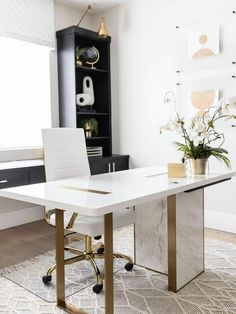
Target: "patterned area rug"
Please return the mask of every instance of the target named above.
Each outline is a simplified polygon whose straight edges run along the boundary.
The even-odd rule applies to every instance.
[[[56,302],[56,270],[52,274],[52,281],[45,285],[42,281],[42,277],[46,275],[47,271],[55,262],[55,250],[47,252],[47,253],[14,265],[0,270],[0,275],[8,279],[26,289],[37,296],[48,302]],[[96,283],[96,278],[92,267],[89,261],[83,261],[69,265],[66,265],[65,270],[65,290],[66,298],[88,287],[92,290],[93,285]],[[133,242],[133,234],[132,227],[131,227],[115,232],[114,237],[114,251],[118,252],[118,251],[133,257],[133,249],[131,245]],[[127,262],[125,259],[116,259],[114,262],[114,272],[121,270]],[[84,241],[74,241],[69,246],[82,250],[84,250]],[[104,260],[95,260],[102,274],[104,270]],[[66,252],[64,257],[69,258],[76,255]]]
[[[152,313],[157,314],[196,314],[200,313],[209,314],[236,314],[236,245],[214,240],[206,239],[206,248],[205,252],[206,266],[206,271],[176,294],[167,291],[167,277],[135,266],[134,272],[129,273],[122,269],[115,276],[115,313],[118,314]],[[104,313],[104,294],[95,295],[89,286],[75,293],[67,299],[69,301],[76,304],[84,309],[88,313],[97,314]],[[127,253],[131,253],[133,233],[131,228],[125,228],[115,234],[115,246],[119,248],[123,247]],[[36,310],[36,304],[42,302],[37,301],[35,296],[32,296],[34,310],[30,309],[10,312],[9,313],[64,313],[52,304],[48,303],[44,303],[44,311]],[[0,305],[4,297],[4,291],[2,292],[0,281],[0,294],[1,292]],[[25,277],[25,272],[22,268],[17,272],[22,272]],[[30,277],[33,283],[32,272]],[[7,299],[7,290],[5,296]],[[11,276],[7,275],[8,279]],[[48,308],[45,312],[46,306]]]

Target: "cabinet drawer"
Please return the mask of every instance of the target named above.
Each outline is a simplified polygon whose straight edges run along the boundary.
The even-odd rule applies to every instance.
[[[89,161],[91,174],[93,175],[105,173],[109,172],[109,166],[107,161],[102,158],[101,159],[95,160],[91,160]]]
[[[45,170],[44,166],[37,166],[39,167],[34,167],[30,168],[30,174],[29,174],[30,176],[29,181],[30,179],[30,184],[45,182],[46,181],[45,174]]]
[[[125,170],[129,169],[129,162],[128,158],[115,158],[115,159],[111,161],[111,167],[112,171],[118,171]]]
[[[129,169],[129,157],[128,155],[124,156],[125,155],[121,156],[101,158],[90,158],[90,161],[89,159],[91,173],[92,175],[110,172],[125,170]]]
[[[29,170],[28,168],[24,169],[26,168],[22,169],[19,169],[3,170],[0,171],[0,189],[5,188],[23,185],[26,185],[30,183],[29,178]]]

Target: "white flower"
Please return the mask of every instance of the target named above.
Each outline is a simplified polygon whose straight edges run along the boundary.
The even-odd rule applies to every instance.
[[[203,121],[198,119],[195,124],[194,127],[195,130],[199,133],[203,132],[206,128],[204,123],[203,122]]]
[[[193,141],[194,146],[198,146],[204,139],[197,131],[193,129],[194,130],[190,131],[189,136],[190,140]]]
[[[207,132],[205,124],[201,123],[203,122],[197,121],[199,122],[195,123],[194,128],[191,129],[189,133],[189,137],[191,141],[193,141],[194,146],[198,146],[198,145],[203,143],[204,141],[209,139],[209,133]]]
[[[229,108],[236,109],[236,97],[234,96],[232,97],[230,97],[228,101],[229,103]]]
[[[204,140],[209,140],[209,133],[205,130],[202,132],[201,133],[200,137],[202,138],[202,142]]]
[[[193,140],[193,142],[194,146],[198,146],[200,144],[200,140],[197,138]]]
[[[223,115],[227,115],[230,114],[229,104],[223,104],[221,107],[221,112]]]
[[[182,132],[181,131],[181,121],[180,123],[179,119],[174,119],[176,120],[171,121],[165,125],[160,128],[160,133],[162,133],[164,131],[174,131],[178,133]]]
[[[197,136],[198,138],[198,132],[195,132],[197,131],[193,129],[193,130],[190,131],[189,136],[190,140],[194,140]]]

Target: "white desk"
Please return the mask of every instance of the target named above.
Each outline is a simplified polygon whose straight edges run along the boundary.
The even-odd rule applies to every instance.
[[[43,183],[0,190],[0,196],[56,208],[56,252],[57,274],[57,305],[70,313],[85,313],[74,306],[65,302],[64,271],[64,249],[63,245],[64,241],[63,237],[64,231],[63,214],[63,210],[67,210],[90,216],[95,216],[104,215],[105,263],[105,306],[107,314],[112,314],[114,310],[113,289],[113,261],[112,254],[113,250],[112,229],[112,212],[120,208],[146,203],[158,199],[167,197],[168,211],[168,268],[169,290],[176,291],[186,283],[184,281],[178,282],[178,246],[176,233],[178,228],[178,217],[181,213],[181,208],[178,209],[178,196],[182,193],[189,195],[187,199],[191,198],[191,193],[184,193],[197,191],[208,185],[215,184],[228,179],[235,175],[235,172],[226,172],[219,174],[212,174],[204,176],[197,176],[178,180],[168,179],[166,174],[160,174],[160,169],[153,167],[148,167],[87,177],[72,178],[65,180]],[[185,245],[191,246],[191,243],[185,242]],[[151,215],[149,219],[154,219]]]

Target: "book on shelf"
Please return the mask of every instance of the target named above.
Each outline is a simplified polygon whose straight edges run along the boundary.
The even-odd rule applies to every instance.
[[[87,149],[87,153],[88,157],[96,157],[94,156],[102,157],[103,154],[102,147],[98,146],[88,146]]]

